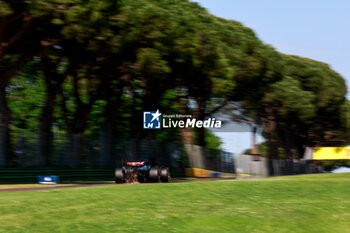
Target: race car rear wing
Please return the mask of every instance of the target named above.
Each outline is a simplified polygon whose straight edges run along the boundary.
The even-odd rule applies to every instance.
[[[124,162],[124,166],[128,166],[137,167],[146,165],[148,164],[144,161],[141,161],[137,162]]]

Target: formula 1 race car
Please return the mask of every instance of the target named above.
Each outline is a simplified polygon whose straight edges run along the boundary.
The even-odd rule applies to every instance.
[[[170,182],[170,173],[168,167],[162,167],[160,168],[156,166],[152,167],[148,162],[144,161],[137,162],[124,162],[122,168],[115,169],[115,183],[132,183],[137,182],[141,183],[150,182]]]

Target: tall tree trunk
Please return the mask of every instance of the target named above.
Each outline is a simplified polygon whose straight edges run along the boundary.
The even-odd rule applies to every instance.
[[[66,123],[68,135],[71,143],[70,154],[70,167],[76,167],[82,164],[83,141],[86,131],[88,118],[93,105],[96,100],[95,96],[90,95],[90,99],[88,103],[82,102],[79,95],[78,86],[78,82],[77,77],[75,72],[73,83],[73,91],[75,96],[75,100],[76,108],[73,113],[73,118],[71,121],[68,116],[69,114],[66,104],[67,101],[62,89],[60,89],[60,94],[62,97],[62,102],[63,116]]]
[[[7,165],[9,157],[9,131],[10,131],[9,127],[11,119],[11,112],[7,104],[6,95],[6,90],[5,92],[6,85],[2,83],[0,85],[0,118],[1,116],[0,125],[0,167],[3,167]]]
[[[70,162],[69,166],[72,167],[77,167],[80,165],[81,161],[82,150],[82,146],[84,135],[83,133],[75,132],[70,136],[71,140],[71,147]]]
[[[197,120],[201,120],[204,121],[205,117],[206,104],[206,100],[202,98],[198,98],[196,99],[197,107],[197,111],[196,116]],[[205,128],[203,127],[197,129],[198,137],[198,144],[203,147],[206,147],[205,134]]]
[[[267,124],[266,129],[268,140],[268,154],[269,158],[273,159],[278,158],[278,148],[276,134],[276,122],[275,118],[271,109],[266,109],[267,117]]]
[[[266,129],[268,141],[268,165],[269,175],[272,176],[275,174],[273,163],[273,159],[278,158],[278,148],[276,140],[276,124],[275,117],[274,117],[272,109],[268,109],[270,108],[266,109],[267,117],[267,124]]]
[[[53,113],[56,100],[56,93],[53,93],[52,87],[48,89],[48,90],[44,108],[42,109],[41,118],[40,116],[39,135],[39,150],[40,166],[47,166],[45,165],[51,166],[52,164],[51,151],[50,152],[51,144],[51,127],[53,120]]]
[[[290,160],[294,159],[293,158],[292,152],[291,149],[291,136],[290,129],[288,126],[285,130],[285,140],[283,141],[285,141],[284,145],[285,143],[285,148],[286,158]]]
[[[42,110],[40,119],[39,128],[39,143],[38,141],[39,149],[39,166],[52,166],[51,150],[51,128],[53,121],[53,115],[55,104],[56,106],[57,95],[62,92],[62,85],[64,81],[70,70],[69,69],[63,74],[57,74],[57,67],[60,61],[56,60],[51,60],[47,58],[43,58],[44,71],[45,75],[46,96],[45,105]]]
[[[252,125],[252,147],[251,154],[256,155],[260,154],[259,153],[257,143],[256,137],[257,127],[255,124],[253,127]]]
[[[114,134],[113,134],[115,127],[115,123],[117,118],[118,110],[121,104],[122,90],[121,88],[116,95],[117,96],[111,96],[107,99],[107,103],[105,115],[106,117],[105,128],[104,149],[103,164],[104,166],[108,165],[112,161],[113,149]]]
[[[193,139],[194,133],[192,128],[190,127],[188,128],[179,128],[179,129],[181,136],[183,144],[187,144],[192,145],[193,143]],[[181,99],[180,106],[180,114],[182,114],[184,115],[188,113],[187,110],[188,100],[186,99],[182,100]]]
[[[7,104],[6,93],[6,88],[9,84],[10,80],[18,71],[31,57],[21,54],[15,63],[3,70],[0,70],[0,128],[0,167],[5,166],[10,163],[10,161],[14,162],[17,158],[10,158],[10,131],[9,127],[11,120],[11,111]],[[0,60],[1,62],[1,57]]]

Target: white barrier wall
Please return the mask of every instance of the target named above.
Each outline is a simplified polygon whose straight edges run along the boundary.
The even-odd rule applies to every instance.
[[[204,165],[203,156],[202,147],[198,146],[199,145],[186,144],[185,147],[186,153],[188,154],[189,164],[191,168],[198,168],[205,169]]]
[[[271,166],[269,169],[269,162],[267,158],[261,157],[259,161],[254,161],[253,156],[249,155],[245,155],[235,154],[234,156],[234,160],[236,171],[236,173],[243,174],[247,174],[257,176],[269,176],[270,174],[275,176],[286,175],[306,174],[315,173],[322,173],[324,172],[322,167],[313,165],[311,160],[296,160],[274,159],[269,161]]]
[[[257,176],[268,176],[268,170],[266,158],[260,158],[260,161],[253,161],[253,156],[249,155],[235,154],[234,156],[234,160],[236,171],[236,173],[243,174],[247,174]]]
[[[319,173],[323,172],[322,168],[314,166],[309,160],[294,160],[276,159],[270,160],[260,156],[258,161],[254,160],[254,156],[250,155],[238,154],[232,155],[231,153],[203,148],[197,145],[185,145],[185,150],[188,156],[189,168],[195,168],[221,172],[243,174],[265,177],[271,175],[273,176],[286,175],[307,174],[312,173]]]

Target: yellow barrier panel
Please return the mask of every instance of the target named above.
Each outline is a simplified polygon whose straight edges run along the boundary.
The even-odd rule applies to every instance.
[[[236,177],[236,175],[232,173],[226,173],[218,172],[211,170],[202,169],[196,168],[186,168],[185,171],[185,175],[188,177],[199,177],[203,178],[214,177],[231,178]]]
[[[213,172],[208,170],[203,169],[193,168],[186,168],[185,170],[186,176],[191,177],[210,177],[210,173]]]
[[[350,158],[350,147],[316,147],[314,148],[313,149],[313,159],[316,160],[342,160],[346,159],[349,160]]]

